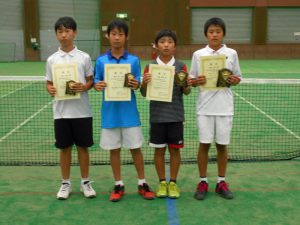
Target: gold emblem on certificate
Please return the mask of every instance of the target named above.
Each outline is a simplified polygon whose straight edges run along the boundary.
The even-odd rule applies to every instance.
[[[75,81],[71,80],[69,81],[67,81],[66,84],[66,89],[65,94],[70,95],[76,95],[76,93],[77,92],[73,91],[74,86],[76,83]]]
[[[134,79],[134,75],[131,73],[127,73],[125,74],[124,87],[130,87],[129,82],[130,80]]]
[[[219,70],[217,83],[217,87],[229,87],[230,85],[227,81],[228,78],[231,74],[232,76],[232,71],[226,68],[222,68],[224,69]]]
[[[178,71],[175,75],[175,81],[178,86],[185,87],[187,86],[187,83],[188,73],[182,70]]]

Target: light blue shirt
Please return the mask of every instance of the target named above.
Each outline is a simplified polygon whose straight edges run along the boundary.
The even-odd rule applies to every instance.
[[[133,90],[131,90],[131,101],[105,101],[103,93],[102,97],[101,120],[101,128],[126,128],[139,126],[141,125],[139,113],[137,109],[136,98]],[[104,64],[131,64],[131,73],[135,75],[135,79],[140,82],[141,73],[140,66],[140,62],[138,57],[129,53],[125,51],[124,55],[118,59],[112,56],[111,51],[109,51],[104,54],[99,56],[96,61],[94,72],[94,84],[104,80]]]

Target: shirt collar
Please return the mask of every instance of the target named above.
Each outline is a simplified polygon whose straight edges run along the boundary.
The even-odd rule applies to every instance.
[[[67,52],[63,51],[60,47],[58,50],[58,51],[60,55],[60,56],[64,57],[62,56],[69,55],[73,57],[75,54],[77,50],[77,46],[74,46],[74,49],[69,52]]]
[[[215,50],[211,48],[207,45],[206,48],[209,53],[214,54],[221,54],[224,50],[226,47],[226,45],[224,44],[222,44],[222,47],[217,50]]]
[[[112,53],[110,48],[107,52],[107,54],[109,58],[110,59],[115,58],[112,54]],[[128,58],[128,54],[129,54],[127,50],[125,50],[124,53],[120,58],[128,59],[126,58]]]
[[[169,62],[165,63],[161,60],[160,59],[159,57],[156,58],[156,62],[160,65],[165,65],[170,66],[174,65],[175,61],[175,59],[173,55],[171,59]]]

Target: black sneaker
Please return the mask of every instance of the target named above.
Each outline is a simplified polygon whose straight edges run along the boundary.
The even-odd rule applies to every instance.
[[[233,193],[229,190],[228,185],[225,181],[221,181],[220,183],[217,183],[215,191],[217,193],[222,197],[226,199],[232,199],[233,197]]]
[[[197,186],[196,191],[194,195],[195,199],[200,200],[204,200],[205,197],[208,191],[208,183],[204,181],[201,181]]]

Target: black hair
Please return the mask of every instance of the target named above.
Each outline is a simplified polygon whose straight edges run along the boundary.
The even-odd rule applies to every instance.
[[[56,33],[58,29],[62,27],[64,27],[68,29],[73,29],[71,30],[76,31],[77,27],[77,25],[75,21],[72,17],[69,17],[65,16],[67,17],[62,17],[57,20],[54,26],[55,30]]]
[[[108,24],[107,31],[107,35],[109,35],[112,30],[116,28],[120,31],[123,31],[124,32],[126,37],[128,36],[128,33],[129,29],[127,23],[125,21],[118,19],[116,19],[112,21]]]
[[[160,31],[159,31],[156,36],[155,39],[155,44],[158,44],[159,39],[161,39],[163,37],[171,37],[175,43],[175,46],[177,42],[177,38],[175,32],[171,31],[173,30],[168,29],[164,29]]]
[[[208,19],[204,25],[204,32],[205,36],[206,36],[209,26],[213,25],[221,27],[223,31],[225,37],[226,33],[226,27],[225,23],[222,19],[217,17],[212,17],[214,18],[210,18],[209,21]]]

